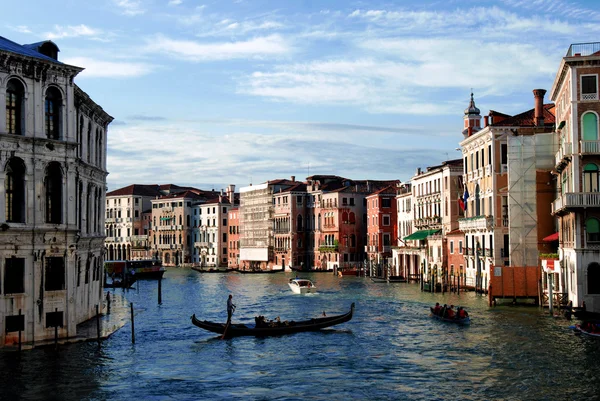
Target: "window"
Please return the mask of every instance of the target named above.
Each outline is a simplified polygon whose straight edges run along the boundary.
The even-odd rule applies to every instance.
[[[301,197],[300,195],[296,197],[297,203],[298,205],[302,204],[302,195]]]
[[[463,252],[463,241],[461,240],[459,240],[459,245],[458,250],[459,254],[462,254]]]
[[[24,91],[23,85],[16,79],[11,79],[8,83],[6,93],[6,131],[8,134],[19,135],[23,135],[22,126],[23,107]]]
[[[382,201],[382,207],[385,208],[390,208],[391,206],[391,199],[387,198],[383,198]]]
[[[46,223],[59,224],[62,222],[62,173],[60,165],[56,162],[51,162],[46,170],[45,185],[45,189]]]
[[[25,167],[23,161],[18,158],[11,158],[7,165],[5,184],[5,207],[6,213],[5,217],[7,222],[12,222],[25,223]]]
[[[594,164],[588,164],[584,166],[583,177],[583,192],[599,192],[599,171],[598,167]]]
[[[348,204],[348,199],[344,197],[342,199],[342,205],[347,206]]]
[[[597,75],[583,75],[581,78],[581,100],[598,100]]]
[[[51,87],[46,91],[45,106],[45,130],[47,138],[58,140],[60,137],[60,129],[59,127],[62,98],[59,90],[55,87]]]
[[[582,145],[583,147],[582,152],[589,153],[596,153],[596,143],[592,144],[593,148],[591,149],[586,145],[585,141],[598,141],[598,119],[596,114],[592,112],[588,112],[583,115],[582,119],[583,139],[584,143]]]
[[[390,234],[383,234],[383,246],[390,246],[391,244]]]
[[[388,215],[384,215],[383,218],[383,226],[389,226],[390,224],[390,216]]]
[[[587,241],[590,242],[600,242],[600,224],[598,219],[594,218],[590,218],[588,219],[587,219],[585,225],[586,223]]]
[[[25,260],[24,258],[16,258],[7,258],[5,265],[4,288],[4,294],[11,294],[24,293],[24,282]]]
[[[47,257],[45,260],[45,280],[44,282],[46,291],[52,291],[63,290],[65,287],[65,272],[64,259],[61,257]],[[89,269],[89,262],[88,267],[86,271],[87,276]]]
[[[353,198],[349,198],[349,204],[350,206],[354,206],[355,204],[355,199]]]
[[[453,254],[454,252],[454,241],[450,241],[450,254]]]

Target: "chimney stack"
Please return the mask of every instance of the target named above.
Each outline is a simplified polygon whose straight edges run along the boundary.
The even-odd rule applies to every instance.
[[[232,205],[233,207],[234,203],[235,185],[231,184],[227,186],[227,196],[231,205]]]
[[[543,108],[544,96],[547,90],[541,89],[534,89],[533,92],[535,100],[535,115],[534,113],[535,121],[535,126],[544,126],[544,119]]]
[[[295,176],[292,175],[291,177],[291,181],[294,182],[295,182]]]
[[[484,128],[488,126],[489,124],[489,116],[485,115],[487,116],[484,116]]]
[[[473,132],[473,130],[472,126],[469,126],[468,129],[468,137],[472,136]]]

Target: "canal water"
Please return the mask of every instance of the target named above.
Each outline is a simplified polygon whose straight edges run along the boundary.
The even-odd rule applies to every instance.
[[[339,278],[326,273],[304,274],[315,281],[318,293],[308,295],[293,294],[287,284],[292,273],[258,274],[202,274],[186,269],[167,270],[162,283],[162,304],[158,304],[158,281],[141,281],[133,291],[115,290],[125,296],[124,307],[133,302],[135,311],[135,345],[131,341],[131,324],[127,324],[99,346],[95,342],[60,346],[58,351],[47,349],[0,353],[0,399],[14,400],[426,400],[600,400],[600,340],[575,335],[569,326],[575,323],[551,317],[538,307],[508,306],[488,307],[486,299],[472,293],[442,294],[422,293],[417,284],[371,282],[369,278],[347,277]],[[285,320],[298,320],[347,312],[352,302],[356,303],[355,315],[351,321],[320,332],[265,338],[235,338],[224,340],[191,324],[190,315],[195,314],[201,320],[226,321],[226,300],[229,293],[237,306],[233,321],[251,323],[256,315]],[[461,327],[429,318],[429,306],[436,302],[466,306],[472,319],[471,326]]]

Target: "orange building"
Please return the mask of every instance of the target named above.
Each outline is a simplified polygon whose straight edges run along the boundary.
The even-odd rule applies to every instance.
[[[395,199],[397,192],[397,186],[389,186],[377,191],[370,195],[366,196],[367,220],[366,228],[367,232],[367,240],[365,248],[367,254],[367,258],[371,265],[375,264],[380,267],[380,271],[375,272],[377,276],[383,276],[387,277],[389,268],[389,275],[396,275],[395,267],[391,261],[392,253],[391,249],[393,245],[397,243],[397,205]]]

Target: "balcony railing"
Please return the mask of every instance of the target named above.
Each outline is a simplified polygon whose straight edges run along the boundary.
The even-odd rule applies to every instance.
[[[572,44],[569,48],[566,57],[588,56],[600,51],[600,42],[592,42],[588,43],[582,43]]]
[[[600,141],[580,141],[580,144],[581,154],[600,154]]]
[[[567,209],[577,208],[600,207],[600,193],[595,192],[593,193],[568,193],[564,194],[555,200],[552,205],[552,214],[554,214]]]
[[[210,248],[212,247],[212,243],[210,242],[195,242],[194,245],[194,247],[199,248]]]
[[[459,223],[459,229],[462,231],[484,231],[491,230],[494,226],[494,221],[493,216],[474,216],[476,217],[464,218],[458,219]]]

